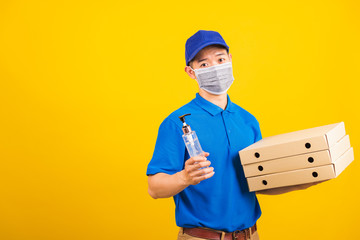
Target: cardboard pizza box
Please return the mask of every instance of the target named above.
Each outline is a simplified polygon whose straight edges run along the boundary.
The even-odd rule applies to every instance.
[[[297,170],[290,171],[259,176],[247,178],[249,189],[250,192],[280,187],[297,185],[302,184],[320,181],[327,180],[335,178],[340,175],[343,170],[354,160],[353,148],[352,147],[338,158],[335,162],[330,164],[317,167],[301,169]]]
[[[273,173],[282,172],[299,169],[314,167],[320,166],[332,163],[336,160],[351,147],[350,142],[349,135],[345,135],[344,137],[340,139],[337,143],[328,150],[324,150],[320,151],[302,154],[298,155],[271,160],[249,164],[243,166],[245,177],[249,177],[263,175]]]
[[[333,124],[297,131],[273,136],[264,138],[242,150],[239,153],[242,166],[243,165],[268,160],[296,155],[329,149],[337,143],[345,134],[345,127],[343,122]]]

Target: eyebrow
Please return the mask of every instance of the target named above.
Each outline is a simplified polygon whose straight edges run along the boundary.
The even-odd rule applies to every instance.
[[[196,61],[199,63],[208,59],[206,58]]]
[[[226,55],[225,53],[220,53],[222,52],[215,54],[215,56]],[[206,58],[202,59],[201,59],[197,61],[199,63],[208,59]]]
[[[216,56],[227,55],[224,53],[218,53],[216,54],[214,55]],[[198,63],[204,61],[208,59],[206,58],[202,58],[204,59],[201,59],[197,61]]]

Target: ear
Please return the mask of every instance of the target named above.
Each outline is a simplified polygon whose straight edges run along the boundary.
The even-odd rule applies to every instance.
[[[232,55],[233,54],[229,53],[229,58],[231,62],[232,60]]]
[[[185,71],[192,79],[196,79],[196,77],[195,72],[189,67],[191,66],[187,66],[185,67]]]

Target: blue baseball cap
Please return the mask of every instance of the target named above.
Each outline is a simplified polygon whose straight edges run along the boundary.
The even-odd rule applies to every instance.
[[[186,41],[185,49],[185,53],[186,65],[189,65],[189,62],[195,57],[197,53],[205,47],[211,45],[218,44],[224,46],[227,50],[228,51],[229,50],[229,46],[227,45],[222,37],[218,32],[212,31],[199,30]]]

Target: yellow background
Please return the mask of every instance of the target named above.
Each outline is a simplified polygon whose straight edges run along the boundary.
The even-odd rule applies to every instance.
[[[175,239],[178,229],[175,224],[173,199],[152,200],[147,193],[146,167],[152,155],[159,125],[166,116],[195,97],[198,85],[184,73],[184,47],[186,39],[200,29],[219,31],[228,43],[233,59],[235,81],[229,92],[231,100],[258,117],[263,137],[343,121],[355,152],[355,161],[338,178],[305,190],[278,196],[259,196],[263,214],[259,221],[260,239],[359,239],[358,220],[360,213],[358,193],[359,175],[360,114],[359,110],[360,50],[360,7],[358,1],[343,0],[325,1],[134,1],[3,1],[0,5],[0,238],[7,240],[138,239]]]

